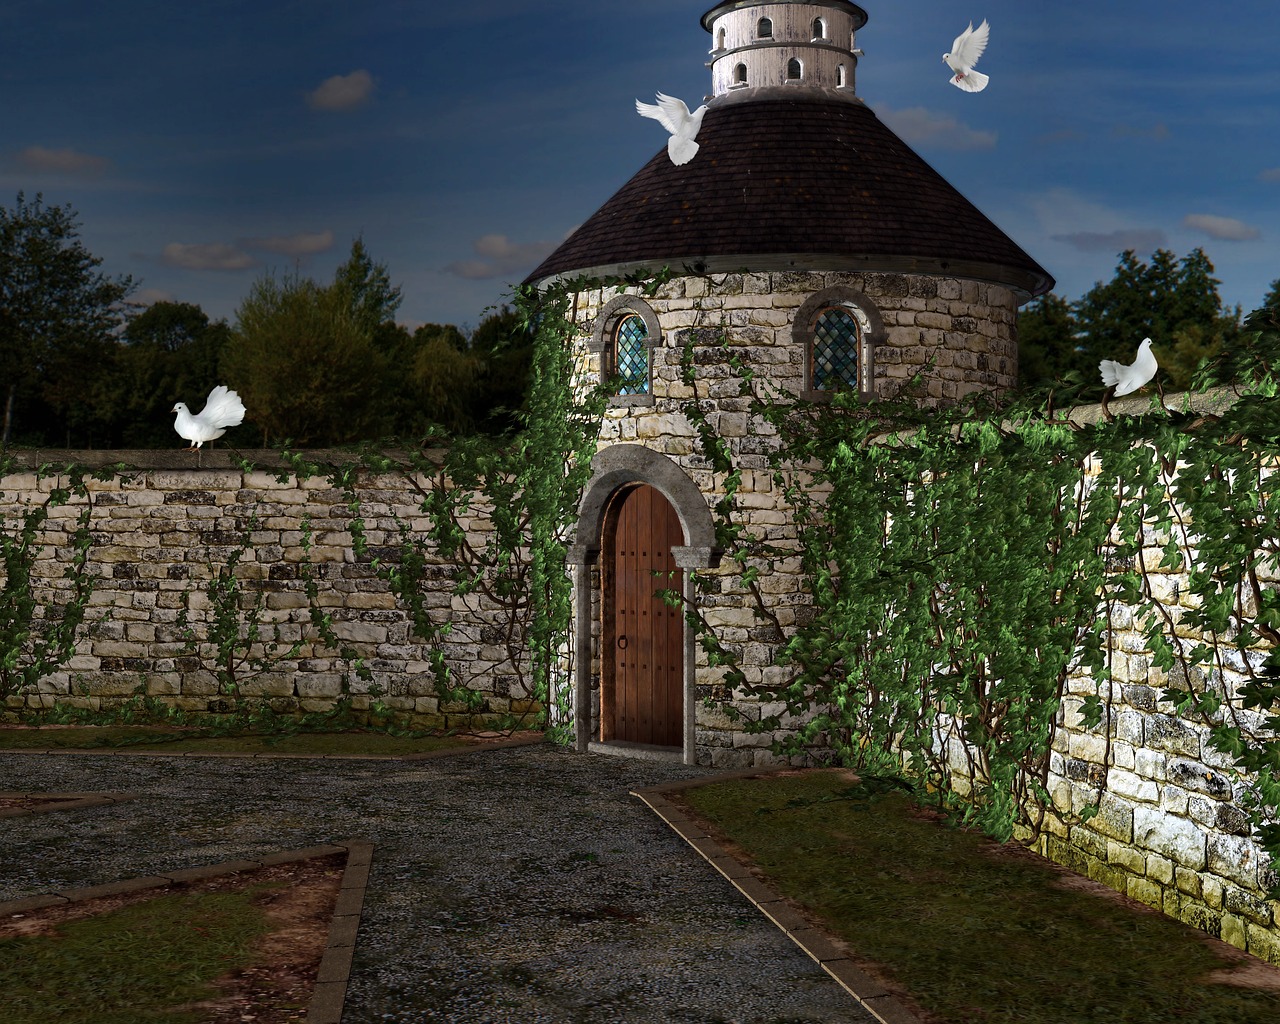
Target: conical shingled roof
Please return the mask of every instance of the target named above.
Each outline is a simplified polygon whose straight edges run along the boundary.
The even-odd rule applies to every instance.
[[[527,283],[543,283],[558,277],[599,276],[667,265],[702,272],[797,270],[845,270],[932,273],[994,281],[1031,296],[1049,291],[1055,283],[1048,273],[879,120],[862,101],[813,89],[769,88],[719,98],[710,105],[696,139],[701,149],[690,163],[674,166],[664,148],[528,276]]]

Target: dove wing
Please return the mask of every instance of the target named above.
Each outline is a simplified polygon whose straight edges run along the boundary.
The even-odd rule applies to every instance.
[[[690,121],[690,114],[687,106],[683,100],[660,93],[656,93],[657,104],[646,104],[636,100],[636,111],[642,115],[656,120],[673,135],[678,133]]]
[[[974,67],[985,50],[988,42],[989,32],[989,23],[984,19],[980,26],[975,31],[970,21],[969,28],[954,41],[951,53],[956,63],[966,68]]]

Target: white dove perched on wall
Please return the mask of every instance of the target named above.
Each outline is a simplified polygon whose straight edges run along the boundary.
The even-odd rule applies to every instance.
[[[984,19],[976,31],[969,22],[969,27],[954,40],[951,51],[943,55],[943,59],[955,73],[951,79],[951,83],[962,90],[970,92],[981,92],[989,83],[989,76],[972,70],[987,46],[989,31],[988,21]]]
[[[205,441],[211,441],[222,436],[228,427],[239,425],[243,420],[246,410],[236,392],[220,384],[210,392],[203,410],[194,416],[183,402],[176,403],[171,411],[176,414],[175,430],[183,438],[191,442],[190,448],[199,449]]]
[[[636,101],[637,113],[656,120],[671,133],[672,137],[668,140],[668,153],[674,165],[687,164],[698,152],[699,146],[694,140],[707,110],[707,105],[703,105],[691,114],[684,100],[658,92],[656,96],[658,103],[654,105]]]
[[[1103,384],[1108,387],[1115,385],[1115,397],[1119,397],[1130,393],[1145,385],[1154,377],[1158,367],[1157,359],[1151,349],[1152,340],[1146,337],[1140,344],[1135,362],[1129,365],[1106,359],[1100,361],[1100,368]]]

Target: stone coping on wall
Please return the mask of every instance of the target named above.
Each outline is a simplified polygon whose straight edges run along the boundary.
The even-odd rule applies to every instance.
[[[31,471],[45,464],[57,467],[70,464],[96,469],[119,463],[136,470],[243,470],[246,463],[258,470],[288,470],[292,468],[280,449],[205,448],[194,450],[184,448],[168,449],[47,449],[11,448],[4,454],[13,461],[14,468]],[[295,453],[307,462],[325,465],[342,465],[358,461],[362,452],[356,449],[340,448],[296,449]],[[444,449],[425,449],[413,452],[402,448],[375,449],[379,455],[407,463],[411,457],[423,458],[436,465],[442,464],[445,453]]]

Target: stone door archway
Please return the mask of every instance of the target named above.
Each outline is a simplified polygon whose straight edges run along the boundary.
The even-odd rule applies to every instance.
[[[607,523],[625,494],[645,484],[665,500],[678,522],[679,544],[668,545],[671,563],[680,570],[714,566],[719,558],[712,517],[706,498],[679,465],[661,454],[636,444],[615,444],[599,451],[592,462],[593,476],[584,489],[575,535],[566,559],[574,571],[575,605],[571,655],[576,746],[582,752],[600,735],[607,698],[603,691],[603,655],[604,628],[597,630],[605,605],[602,583],[612,571],[600,564]],[[676,746],[686,763],[694,763],[695,664],[694,639],[679,609],[675,609],[679,632],[679,663],[680,717]],[[679,587],[686,602],[693,599],[688,571],[680,571]]]

